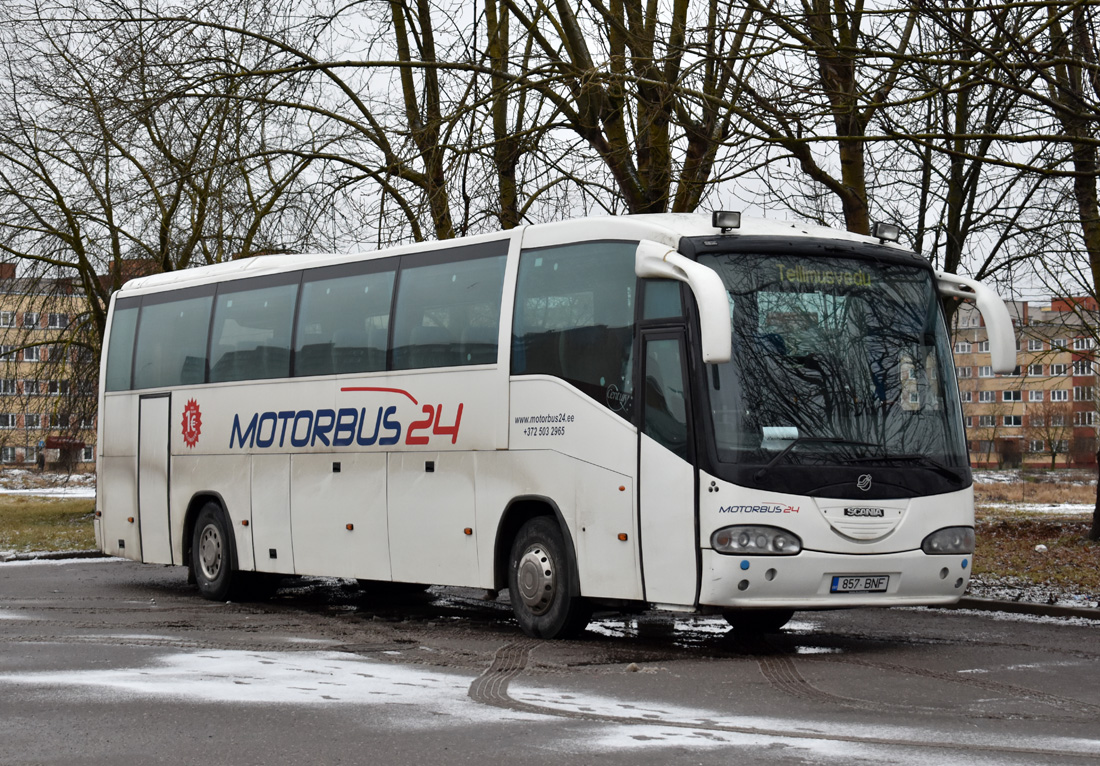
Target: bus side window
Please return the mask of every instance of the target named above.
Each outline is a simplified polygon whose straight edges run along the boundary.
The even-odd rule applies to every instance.
[[[512,374],[545,374],[560,377],[608,408],[629,419],[631,415],[634,296],[636,281],[634,266],[635,242],[590,242],[581,244],[525,250],[521,255],[514,314]]]
[[[302,288],[295,354],[294,375],[301,376],[380,371],[385,370],[389,323],[395,275],[396,258],[380,262],[369,262],[349,268],[324,269],[307,273]]]
[[[447,251],[437,251],[403,259],[394,312],[393,345],[393,370],[494,363],[497,361],[497,346],[506,255],[503,251],[508,242],[501,241]]]
[[[290,352],[291,332],[298,285],[297,275],[279,278],[284,284],[272,284],[266,279],[243,280],[237,284],[229,283],[218,291],[211,342],[211,359],[210,382],[216,382],[287,377],[290,372]]]
[[[138,305],[120,307],[116,305],[112,323],[111,335],[108,344],[105,390],[110,391],[128,390],[131,386],[131,379],[134,345],[139,309]]]
[[[168,386],[185,385],[202,382],[201,376],[195,376],[196,368],[202,369],[205,375],[206,338],[209,329],[213,288],[199,289],[209,294],[185,297],[179,293],[170,294],[177,300],[158,302],[156,296],[144,296],[134,355],[134,388],[139,389]]]

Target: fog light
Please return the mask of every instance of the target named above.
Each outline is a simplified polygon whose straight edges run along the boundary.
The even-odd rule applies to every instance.
[[[754,525],[725,527],[714,532],[711,538],[712,547],[719,553],[738,555],[795,555],[801,551],[801,540],[795,535],[785,530],[775,527]]]

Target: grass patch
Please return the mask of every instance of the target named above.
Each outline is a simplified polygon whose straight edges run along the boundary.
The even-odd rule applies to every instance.
[[[1086,539],[1091,526],[1091,517],[1030,516],[1018,513],[986,513],[979,514],[976,526],[977,543],[974,558],[974,575],[996,578],[1012,578],[1026,583],[1055,585],[1085,593],[1100,593],[1100,543]],[[1046,545],[1047,551],[1035,551],[1036,545]]]
[[[1020,481],[1016,482],[974,483],[975,505],[1027,503],[1054,505],[1069,503],[1093,505],[1096,500],[1096,485],[1061,482],[1042,482]]]
[[[51,498],[17,495],[0,495],[0,550],[20,552],[82,550],[95,549],[95,542],[93,525],[95,501],[89,498]]]

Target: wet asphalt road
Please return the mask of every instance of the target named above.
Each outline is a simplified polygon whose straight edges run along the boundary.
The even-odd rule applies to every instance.
[[[268,603],[207,603],[187,584],[185,570],[113,560],[0,563],[0,764],[496,764],[854,764],[991,764],[1100,763],[1100,622],[925,609],[866,610],[799,614],[783,633],[765,638],[737,635],[719,618],[600,615],[582,641],[542,642],[526,639],[511,622],[506,600],[483,602],[478,591],[436,588],[423,595],[390,596],[338,580],[289,580]]]

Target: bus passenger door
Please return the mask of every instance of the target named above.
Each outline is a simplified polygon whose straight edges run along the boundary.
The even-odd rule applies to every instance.
[[[634,390],[643,397],[641,427],[639,431],[639,524],[645,599],[653,604],[693,606],[698,598],[698,556],[694,450],[684,334],[676,330],[646,330],[641,333],[641,383]]]
[[[169,517],[170,394],[141,396],[139,404],[138,477],[138,512],[142,562],[168,564],[173,563]]]

